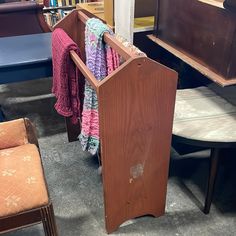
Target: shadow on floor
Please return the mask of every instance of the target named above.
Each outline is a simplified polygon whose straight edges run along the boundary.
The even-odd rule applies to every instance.
[[[0,86],[0,102],[3,106],[9,119],[27,116],[36,124],[40,137],[39,141],[41,153],[50,194],[54,207],[59,235],[64,236],[103,236],[107,235],[105,231],[102,181],[97,172],[98,163],[96,158],[82,151],[79,142],[68,143],[63,118],[56,113],[53,107],[55,100],[50,93],[51,79],[43,79],[23,83]],[[236,229],[235,221],[236,217],[235,201],[236,197],[235,158],[224,159],[220,167],[212,209],[209,215],[204,215],[199,208],[203,202],[208,170],[209,150],[182,155],[172,153],[167,195],[166,214],[157,218],[146,216],[131,220],[122,225],[113,235],[145,236],[174,236],[196,236],[200,235],[209,236],[235,235]],[[43,236],[42,224],[5,235],[9,236]]]
[[[56,134],[65,132],[65,125],[63,116],[58,115],[54,108],[55,101],[55,97],[51,93],[51,78],[46,78],[37,80],[18,83],[9,84],[5,85],[1,85],[0,94],[0,103],[7,120],[11,120],[23,117],[28,117],[35,125],[38,131],[39,137],[50,136]]]
[[[204,202],[206,188],[209,170],[209,162],[210,150],[203,150],[205,151],[195,152],[180,156],[174,156],[171,158],[170,167],[169,178],[178,177],[178,183],[181,188],[185,193],[198,208],[202,210]],[[227,152],[221,157],[218,172],[213,198],[213,202],[219,211],[223,213],[229,213],[231,212],[236,213],[236,174],[235,170],[236,166],[235,150],[230,150],[230,152]]]

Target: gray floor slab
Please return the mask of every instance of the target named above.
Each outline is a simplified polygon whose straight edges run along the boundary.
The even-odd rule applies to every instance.
[[[79,142],[68,143],[63,118],[56,114],[53,107],[55,100],[50,93],[51,79],[42,79],[33,81],[0,86],[0,102],[8,118],[12,119],[27,116],[36,124],[44,167],[51,197],[54,207],[59,234],[63,236],[88,236],[107,235],[104,226],[104,220],[103,197],[101,177],[97,173],[98,164],[96,158],[82,152]],[[231,236],[236,235],[236,165],[235,158],[223,158],[219,171],[214,200],[210,214],[205,216],[201,210],[204,199],[204,193],[208,169],[208,161],[209,151],[205,150],[181,156],[172,149],[167,198],[166,214],[158,218],[147,216],[131,220],[122,225],[113,235],[148,236],[197,236],[201,235],[208,236]],[[39,236],[44,235],[42,225],[32,227],[6,234],[6,236]]]

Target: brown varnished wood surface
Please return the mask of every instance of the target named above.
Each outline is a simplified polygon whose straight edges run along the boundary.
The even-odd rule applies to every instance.
[[[100,85],[98,90],[99,108],[99,121],[103,170],[103,178],[106,227],[108,234],[117,229],[119,225],[129,219],[140,216],[149,214],[155,216],[159,216],[164,214],[170,152],[170,148],[175,97],[177,82],[177,73],[147,58],[137,58],[128,60]]]
[[[4,233],[20,228],[28,227],[29,226],[40,223],[41,221],[40,209],[34,209],[32,210],[14,215],[0,218],[0,234],[3,233]]]
[[[165,42],[179,49],[183,52],[188,53],[197,59],[197,61],[204,65],[209,67],[212,71],[218,74],[228,80],[236,77],[236,62],[235,58],[236,56],[235,44],[236,32],[236,14],[223,8],[202,1],[194,0],[189,1],[183,0],[159,0],[158,6],[156,26],[157,31],[156,36]]]
[[[219,74],[216,73],[210,69],[208,65],[201,63],[203,62],[199,62],[199,60],[188,53],[184,52],[181,50],[158,38],[153,35],[148,35],[148,38],[177,57],[198,71],[202,74],[216,83],[223,87],[236,84],[236,77],[235,77],[231,79],[227,79]],[[235,44],[235,48],[236,50],[236,46]]]
[[[103,169],[102,171],[103,179],[106,231],[110,233],[115,230],[125,221],[136,217],[149,214],[155,216],[159,216],[164,214],[170,150],[176,87],[177,87],[177,73],[145,57],[134,57],[127,52],[127,61],[123,63],[120,67],[96,85],[97,89],[99,106],[99,122],[101,146],[101,154]],[[76,15],[73,13],[67,17],[67,23],[63,22],[59,23],[56,27],[61,27],[77,42],[81,50],[83,57],[84,53],[84,22],[87,17],[80,16],[75,20]],[[125,52],[127,51],[113,39],[109,41],[118,51]],[[72,30],[78,31],[76,35],[82,35],[78,39]],[[84,77],[90,77],[84,68]],[[75,59],[83,68],[84,66],[81,61]],[[67,26],[67,24],[73,24],[74,26]]]

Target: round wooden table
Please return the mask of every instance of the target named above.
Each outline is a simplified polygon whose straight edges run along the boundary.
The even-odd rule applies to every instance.
[[[173,140],[179,142],[195,146],[203,147],[207,147],[211,149],[210,162],[210,171],[208,181],[207,191],[205,200],[204,213],[208,215],[210,209],[218,166],[220,153],[222,149],[236,147],[236,87],[220,88],[213,84],[208,87],[201,87],[190,89],[177,90],[173,131]]]

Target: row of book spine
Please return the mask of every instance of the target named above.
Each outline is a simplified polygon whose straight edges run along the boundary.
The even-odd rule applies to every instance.
[[[70,6],[74,6],[78,3],[85,3],[89,1],[85,0],[44,0],[44,6],[47,7],[57,7]]]
[[[60,20],[68,14],[70,14],[68,13],[72,10],[67,10],[59,9],[56,11],[52,11],[45,13],[44,14],[45,19],[48,25],[52,26],[54,25]]]

